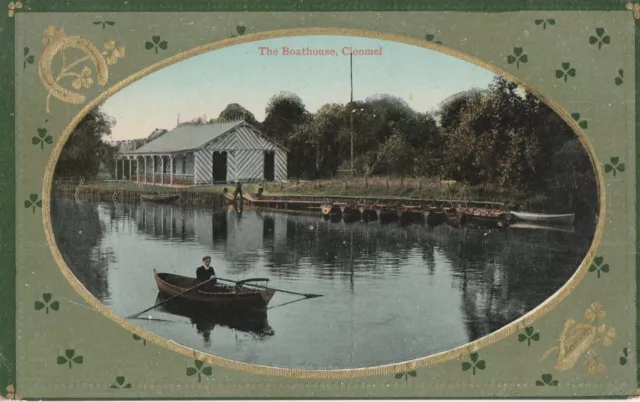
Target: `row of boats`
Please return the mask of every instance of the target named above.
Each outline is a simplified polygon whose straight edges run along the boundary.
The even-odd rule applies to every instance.
[[[402,205],[393,207],[381,205],[323,203],[320,207],[322,213],[326,219],[341,219],[345,221],[354,221],[358,220],[369,221],[377,220],[383,223],[398,221],[402,223],[425,222],[432,227],[445,223],[454,226],[462,226],[468,224],[476,226],[499,228],[504,228],[516,222],[527,222],[541,224],[572,225],[575,218],[575,214],[548,214],[506,211],[498,209],[453,207],[448,208],[429,206],[418,206]]]

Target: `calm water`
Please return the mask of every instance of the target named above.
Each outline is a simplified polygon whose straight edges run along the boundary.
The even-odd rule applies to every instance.
[[[218,276],[235,279],[269,277],[271,286],[306,293],[320,293],[326,297],[297,301],[298,297],[277,292],[266,314],[249,314],[240,318],[215,312],[202,314],[174,305],[147,313],[155,320],[133,320],[139,326],[181,344],[237,361],[288,368],[331,369],[363,367],[405,361],[450,349],[491,333],[540,304],[562,286],[577,268],[588,248],[592,235],[515,228],[502,231],[440,227],[356,222],[351,224],[329,222],[317,215],[298,215],[246,208],[241,215],[225,208],[194,209],[167,205],[94,203],[55,198],[52,202],[53,225],[59,247],[68,265],[91,293],[118,314],[126,316],[154,305],[158,296],[152,270],[193,276],[204,255],[210,255]]]

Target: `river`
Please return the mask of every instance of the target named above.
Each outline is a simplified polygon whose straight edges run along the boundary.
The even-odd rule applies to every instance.
[[[235,279],[268,276],[273,287],[307,293],[319,293],[324,297],[296,301],[298,297],[277,292],[265,314],[239,316],[201,316],[177,307],[157,309],[143,315],[153,320],[134,320],[135,325],[189,347],[236,361],[286,368],[333,369],[365,367],[406,361],[457,347],[497,330],[545,301],[571,277],[588,251],[593,233],[522,229],[497,230],[390,224],[330,222],[315,214],[304,215],[247,208],[241,215],[221,204],[207,209],[168,205],[102,203],[53,198],[51,215],[56,241],[69,268],[98,300],[123,317],[154,305],[158,294],[152,270],[193,276],[204,255],[210,255],[218,276]]]

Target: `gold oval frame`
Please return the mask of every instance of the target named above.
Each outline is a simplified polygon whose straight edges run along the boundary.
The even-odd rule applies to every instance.
[[[55,261],[70,284],[92,307],[124,328],[154,343],[188,357],[195,358],[222,367],[255,374],[313,379],[346,379],[404,372],[441,363],[465,356],[471,352],[490,345],[516,333],[559,305],[576,287],[586,273],[594,258],[601,241],[605,223],[606,201],[604,190],[604,174],[596,156],[595,150],[577,123],[565,109],[516,77],[475,57],[428,41],[395,34],[356,29],[324,28],[297,28],[262,32],[226,39],[197,47],[168,58],[143,69],[112,86],[80,110],[65,129],[54,147],[45,171],[42,193],[43,204],[42,208],[45,233]],[[55,166],[66,141],[84,116],[96,106],[126,86],[162,68],[203,53],[236,45],[269,39],[313,35],[323,35],[373,38],[411,45],[446,54],[481,67],[521,85],[556,112],[574,131],[588,155],[595,172],[599,206],[599,214],[592,243],[579,267],[565,284],[541,304],[518,319],[479,339],[452,349],[408,361],[364,368],[315,370],[282,368],[246,363],[216,356],[177,344],[137,326],[115,314],[91,294],[75,276],[64,261],[56,244],[51,221],[50,200]]]

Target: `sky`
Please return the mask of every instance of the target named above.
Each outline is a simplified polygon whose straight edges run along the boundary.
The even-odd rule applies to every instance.
[[[416,111],[425,112],[433,109],[448,96],[475,87],[486,88],[495,76],[492,72],[448,55],[422,48],[385,40],[337,36],[304,36],[271,39],[243,44],[208,52],[177,63],[146,76],[118,92],[104,103],[102,110],[117,121],[108,140],[144,138],[157,128],[174,129],[180,114],[180,121],[188,121],[204,115],[207,119],[216,118],[229,103],[238,103],[253,113],[258,121],[263,121],[269,98],[281,92],[293,92],[302,99],[308,111],[315,112],[323,105],[329,103],[348,103],[350,98],[349,57],[341,54],[343,46],[358,49],[382,49],[381,56],[353,56],[354,100],[363,100],[372,95],[387,94],[402,98]],[[293,49],[335,49],[337,56],[285,56],[281,54],[284,46]],[[279,55],[260,55],[259,46],[279,50]]]

